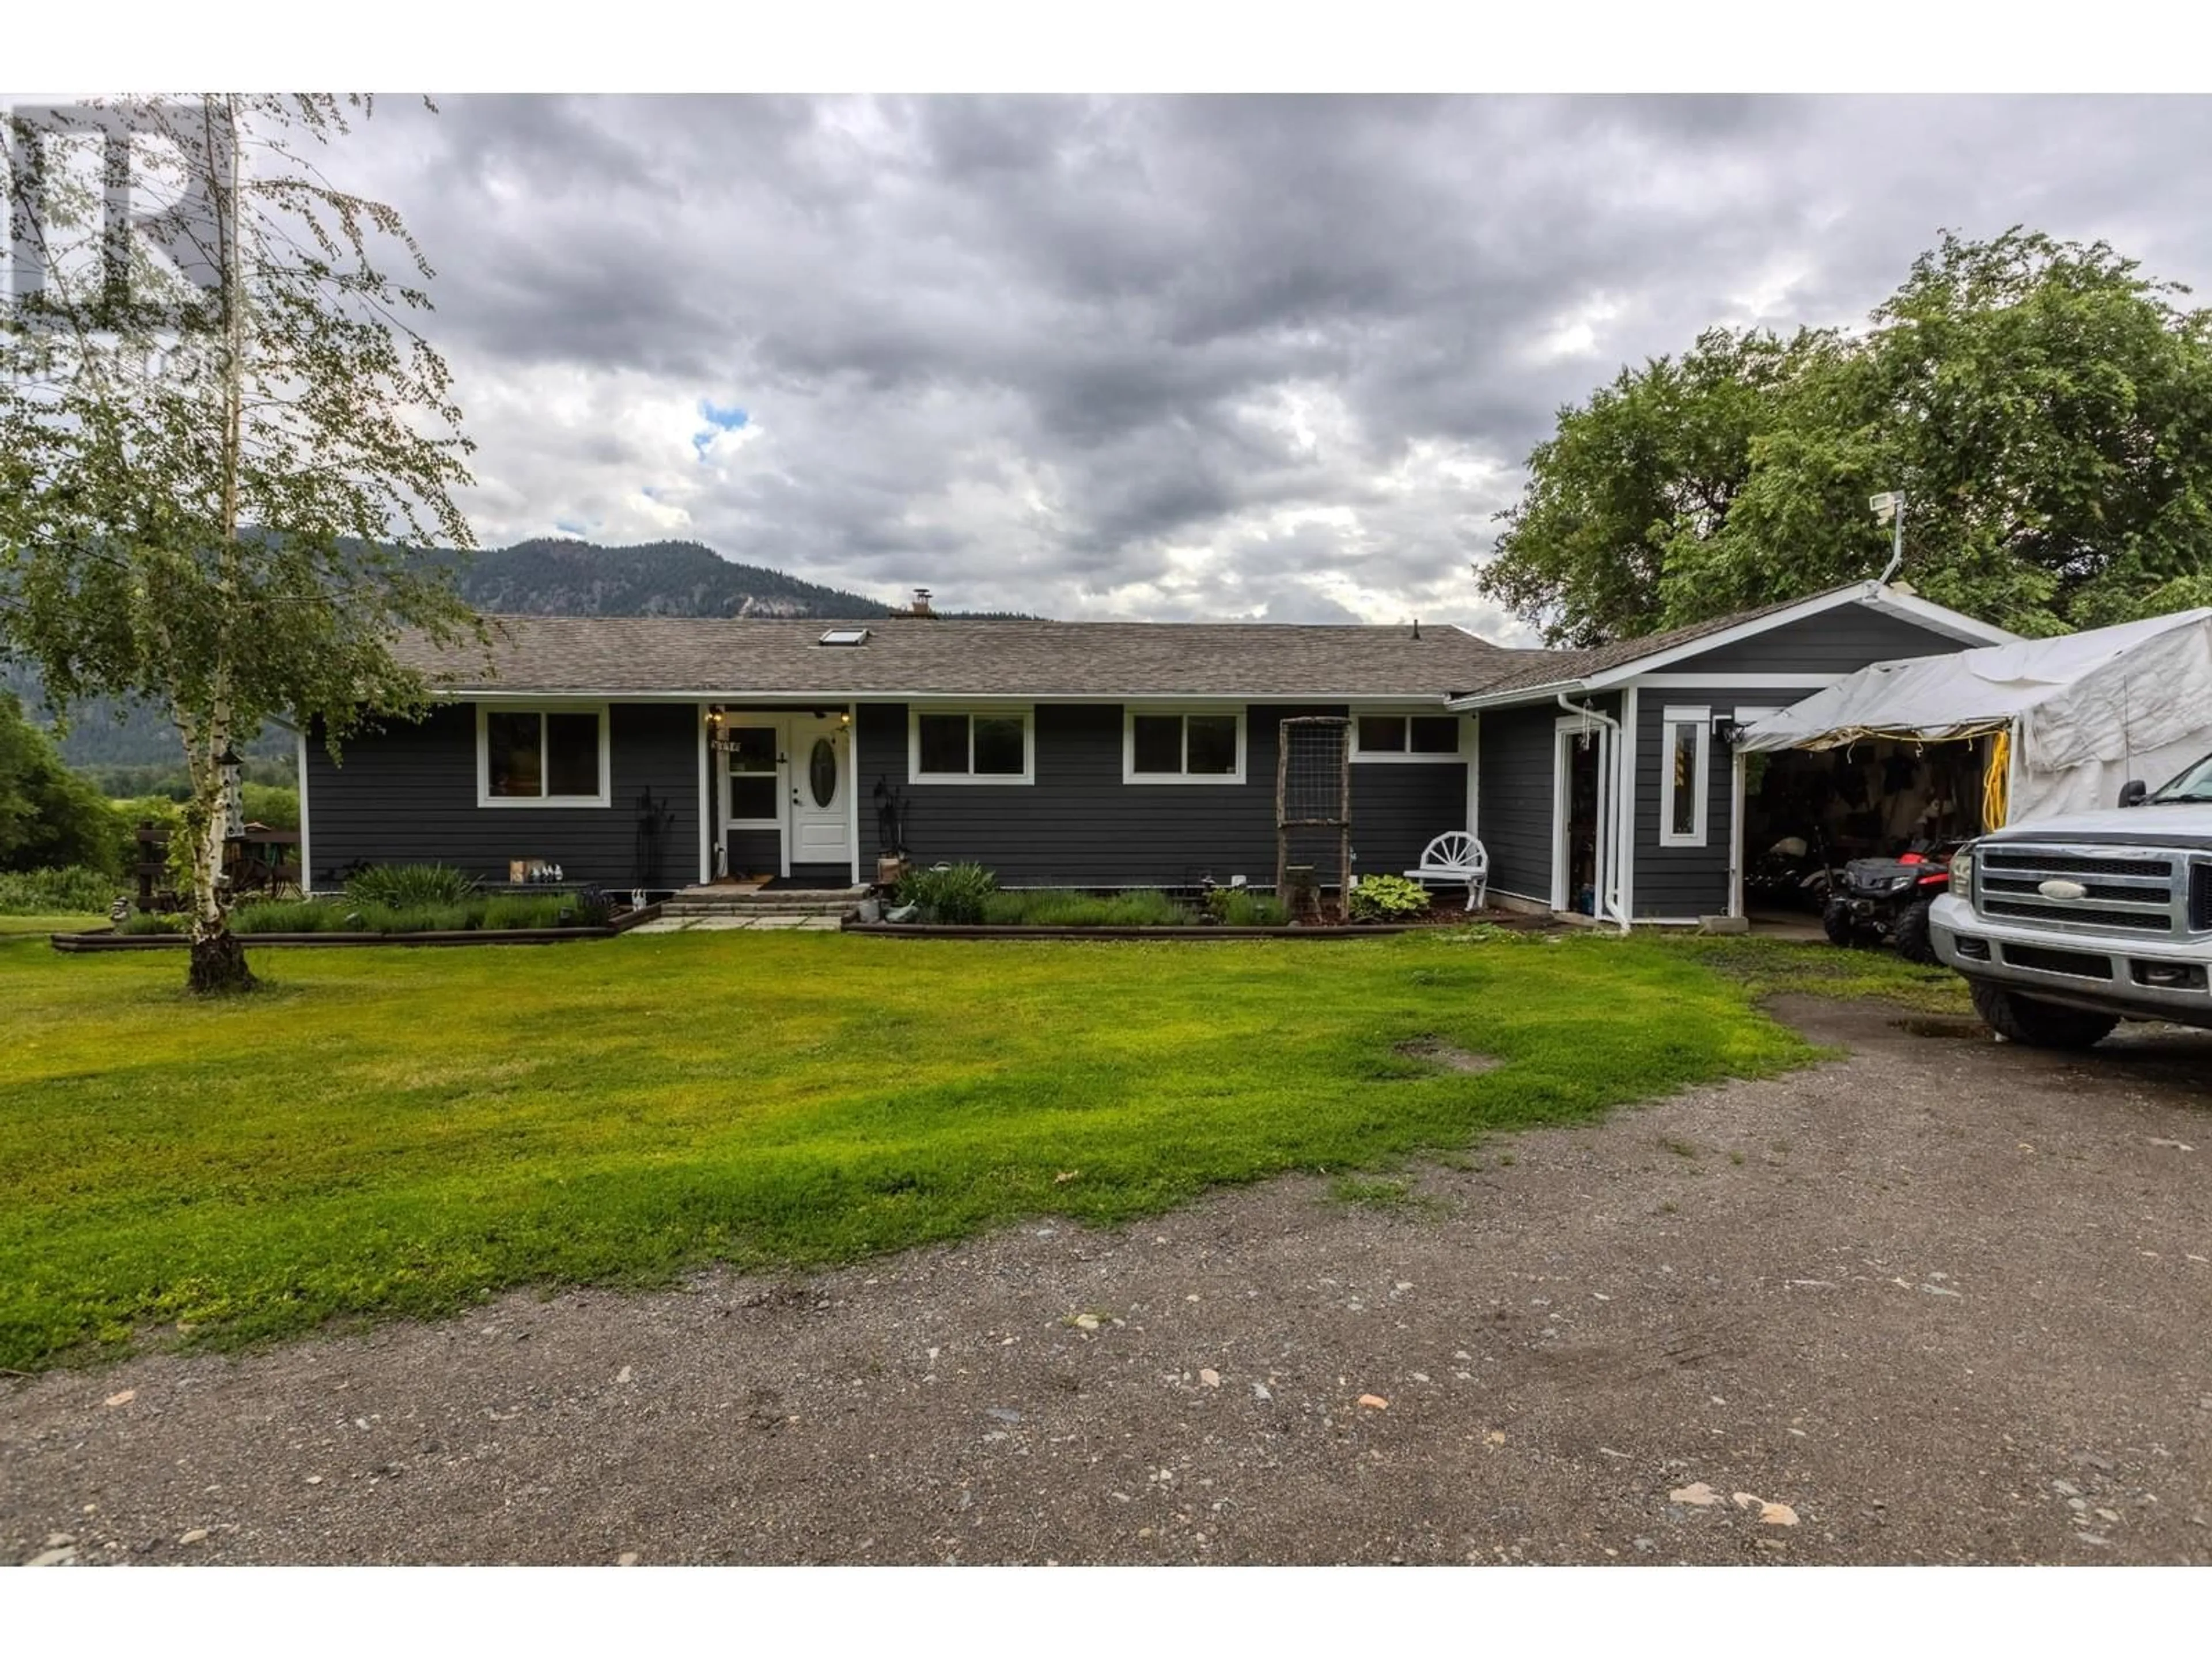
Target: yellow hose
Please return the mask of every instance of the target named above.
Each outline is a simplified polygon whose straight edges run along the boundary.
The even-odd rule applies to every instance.
[[[1984,779],[1983,817],[1985,831],[2003,828],[2008,822],[2010,748],[2011,738],[2009,730],[2000,730],[1991,734],[1989,759]]]

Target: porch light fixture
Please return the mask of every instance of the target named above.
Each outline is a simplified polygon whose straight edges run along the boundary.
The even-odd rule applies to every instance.
[[[1745,725],[1729,714],[1714,714],[1711,722],[1712,738],[1723,747],[1733,749],[1743,736],[1747,729]]]

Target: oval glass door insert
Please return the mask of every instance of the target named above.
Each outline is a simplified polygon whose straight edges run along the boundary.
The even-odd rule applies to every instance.
[[[810,786],[817,807],[827,809],[835,799],[837,779],[837,765],[834,744],[828,737],[817,738],[812,748],[809,763]]]

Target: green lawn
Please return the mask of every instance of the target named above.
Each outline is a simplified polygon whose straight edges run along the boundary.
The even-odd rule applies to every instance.
[[[0,945],[0,1365],[21,1370],[110,1353],[143,1337],[238,1342],[304,1330],[331,1318],[441,1312],[516,1283],[648,1282],[713,1257],[762,1267],[837,1261],[1047,1212],[1110,1223],[1183,1200],[1207,1187],[1298,1169],[1356,1170],[1523,1125],[1571,1120],[1696,1081],[1780,1070],[1814,1051],[1751,1007],[1752,988],[1667,940],[1424,934],[1352,943],[976,943],[748,933],[679,934],[539,947],[258,951],[268,992],[231,1003],[187,1000],[177,953],[61,957],[14,920]],[[1396,1052],[1425,1037],[1508,1062],[1474,1076]]]

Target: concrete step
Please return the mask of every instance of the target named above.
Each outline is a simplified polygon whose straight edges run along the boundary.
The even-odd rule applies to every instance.
[[[855,913],[859,901],[838,898],[828,900],[796,899],[773,901],[730,899],[672,900],[663,902],[662,915],[674,916],[821,916],[841,917]]]

